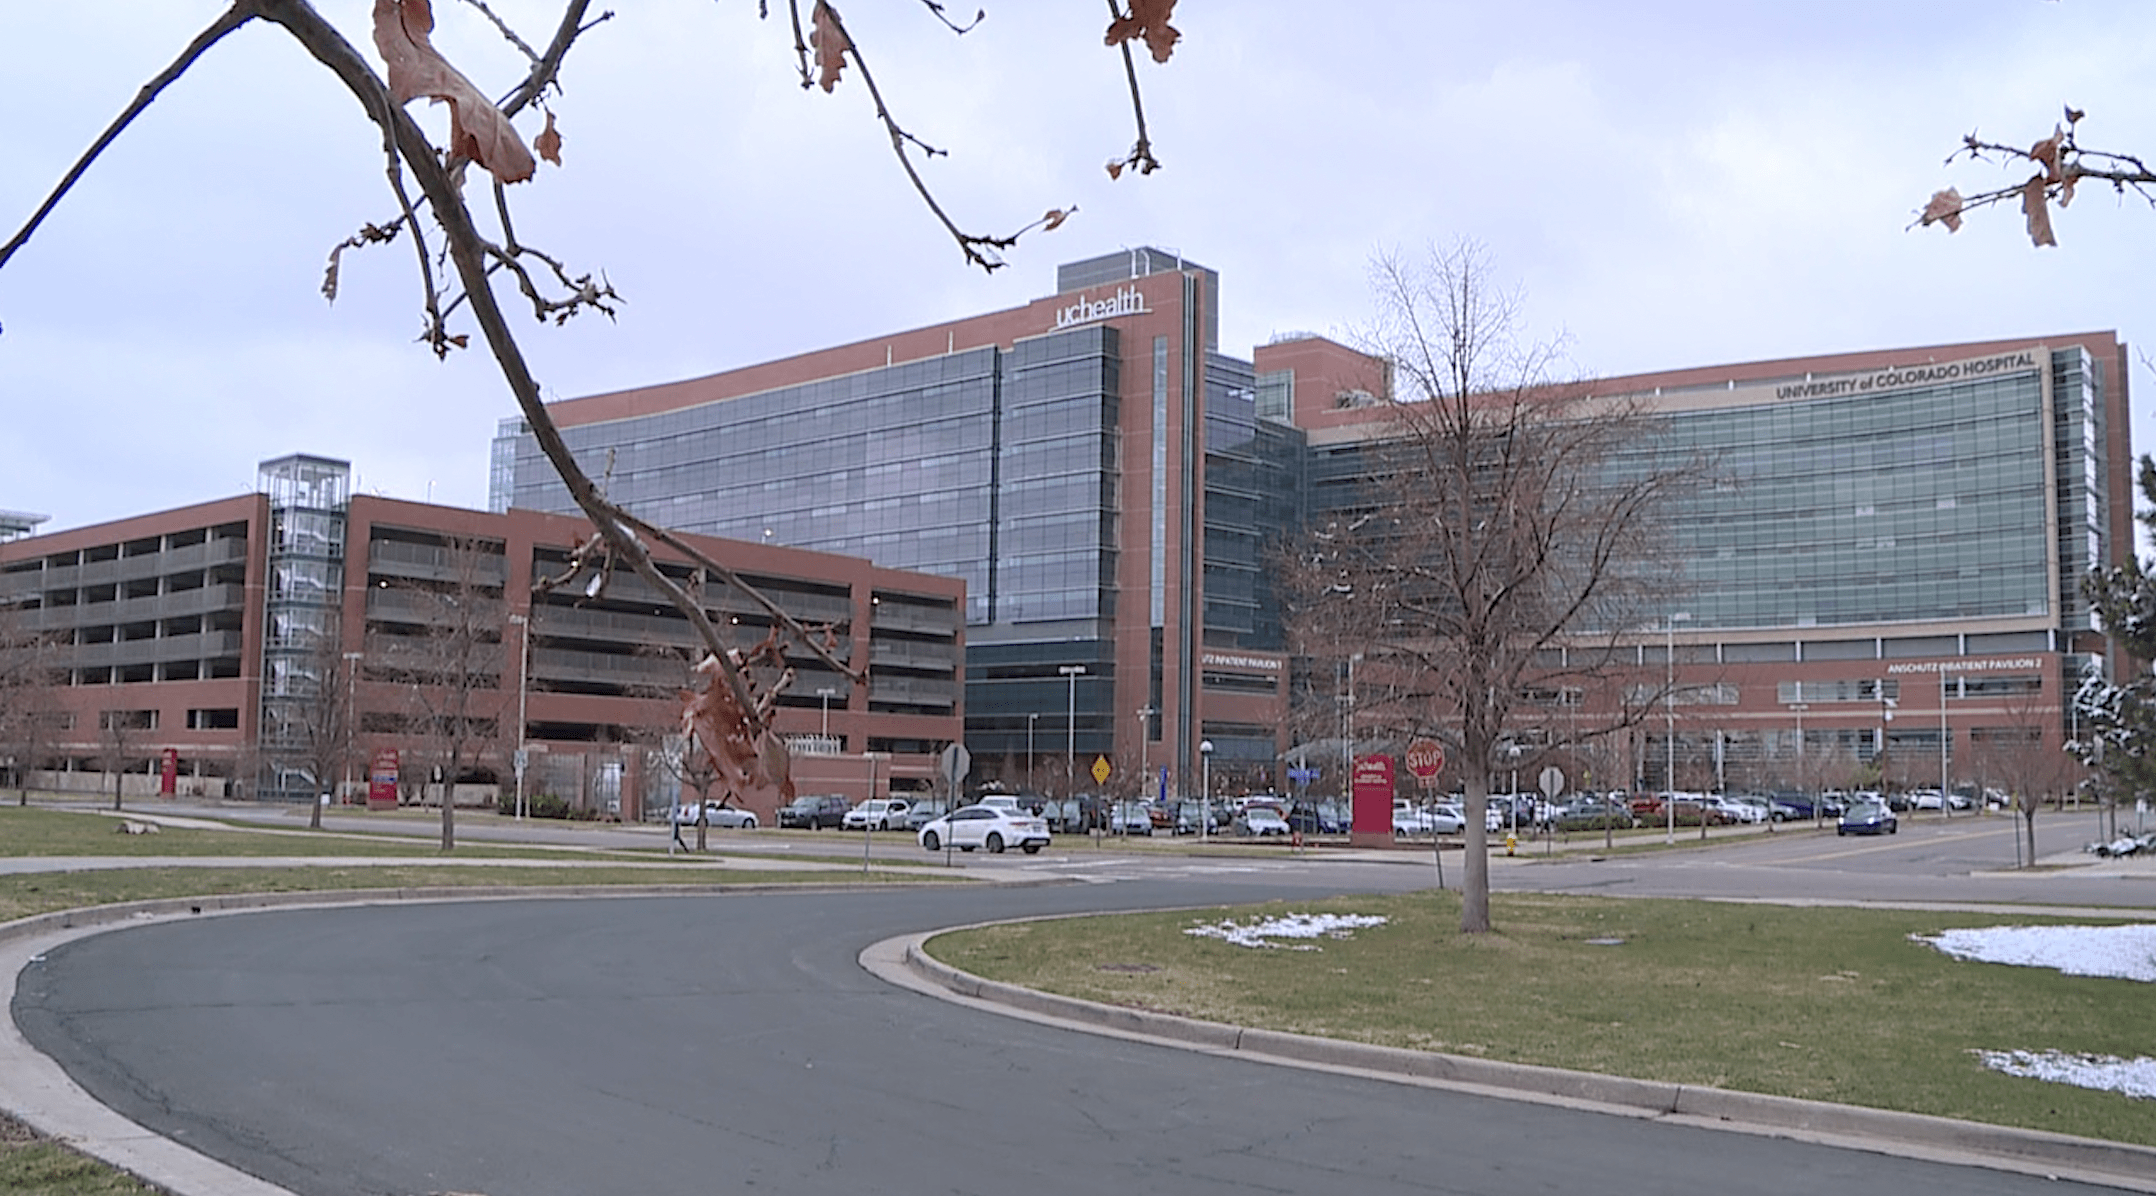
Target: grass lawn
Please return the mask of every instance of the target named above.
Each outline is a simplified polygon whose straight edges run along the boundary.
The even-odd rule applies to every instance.
[[[117,832],[122,820],[107,809],[80,808],[54,809],[0,804],[0,857],[102,856],[115,857],[218,856],[377,856],[388,857],[439,856],[437,839],[398,835],[371,835],[309,830],[297,818],[290,827],[235,826],[225,829],[164,827],[156,834],[129,835]],[[458,843],[457,854],[480,858],[559,858],[564,852],[542,848]]]
[[[1909,937],[1957,927],[2058,922],[2072,919],[1514,894],[1492,895],[1495,934],[1461,936],[1457,893],[1340,899],[1233,909],[1035,922],[938,936],[927,947],[937,959],[984,977],[1107,1003],[1223,1022],[1416,1049],[1960,1118],[2156,1146],[2156,1102],[1990,1072],[1971,1053],[1976,1050],[2051,1049],[2135,1058],[2150,1055],[2156,984],[2062,975],[2052,970],[1957,961]],[[1193,926],[1290,912],[1381,915],[1389,921],[1307,950],[1246,948],[1183,933]]]
[[[27,1126],[0,1112],[0,1193],[46,1196],[140,1196],[164,1192],[111,1167],[91,1159],[57,1143],[37,1137]]]

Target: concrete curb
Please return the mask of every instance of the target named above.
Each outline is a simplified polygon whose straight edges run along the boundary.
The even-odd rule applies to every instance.
[[[2156,1193],[2156,1148],[1930,1116],[1379,1046],[1198,1020],[1040,992],[977,977],[928,956],[923,945],[937,935],[974,927],[954,927],[880,942],[862,953],[862,966],[888,981],[930,995],[1047,1024],[1189,1049],[1539,1103],[1545,1103],[1920,1159]]]

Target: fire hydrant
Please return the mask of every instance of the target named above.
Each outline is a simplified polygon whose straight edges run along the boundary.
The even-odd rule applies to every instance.
[[[1508,832],[1505,839],[1506,849],[1506,854],[1508,857],[1516,855],[1517,838],[1515,832]]]

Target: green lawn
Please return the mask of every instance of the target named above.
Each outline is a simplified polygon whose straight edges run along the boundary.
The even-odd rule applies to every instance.
[[[1341,899],[1240,909],[1035,922],[939,936],[928,945],[935,958],[984,977],[1098,1001],[1204,1019],[1401,1047],[1945,1116],[2156,1146],[2156,1102],[1990,1072],[1970,1052],[2022,1048],[2141,1057],[2152,1053],[2148,1027],[2156,1022],[2156,984],[2061,975],[2051,970],[1956,961],[1909,937],[1948,928],[2063,919],[1700,902],[1521,895],[1493,895],[1495,934],[1459,935],[1456,893]],[[1387,924],[1305,950],[1244,948],[1183,933],[1195,925],[1294,911],[1383,915]]]

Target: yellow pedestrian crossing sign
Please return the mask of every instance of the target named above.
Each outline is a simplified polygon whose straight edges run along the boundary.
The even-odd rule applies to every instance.
[[[1091,767],[1091,775],[1097,784],[1105,784],[1111,772],[1111,765],[1105,756],[1097,756]]]

